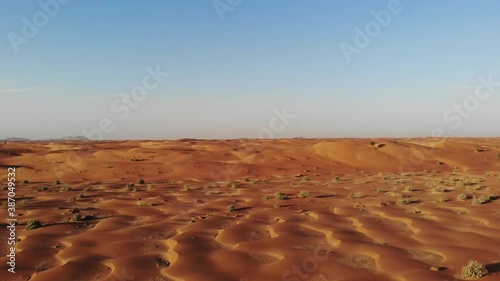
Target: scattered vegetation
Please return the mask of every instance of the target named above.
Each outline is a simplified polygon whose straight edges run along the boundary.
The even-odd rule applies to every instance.
[[[128,183],[125,187],[125,191],[132,191],[134,190],[134,186],[136,186],[132,183]]]
[[[434,187],[432,188],[432,192],[438,193],[442,193],[447,192],[447,189],[443,187],[439,186]]]
[[[276,195],[276,200],[286,200],[288,197],[286,194],[279,192],[277,192]]]
[[[353,192],[349,193],[347,197],[350,199],[360,198],[358,197],[360,196],[356,193]]]
[[[492,198],[492,196],[490,195],[482,195],[477,197],[475,196],[473,197],[472,202],[473,205],[480,205],[485,204],[491,202]]]
[[[138,206],[143,207],[152,207],[157,205],[157,204],[153,202],[149,203],[145,202],[140,202],[139,201]]]
[[[24,184],[28,184],[30,182],[27,180],[23,180],[22,183]]]
[[[74,213],[72,216],[71,221],[75,222],[83,220],[82,219],[82,215],[78,212],[79,213]]]
[[[92,191],[92,187],[87,187],[82,191],[87,192]]]
[[[302,178],[302,181],[309,181],[310,180],[308,176],[306,176]]]
[[[59,185],[62,183],[58,180],[56,180],[55,179],[54,184]]]
[[[339,183],[340,181],[340,177],[339,176],[335,176],[332,180],[333,183]]]
[[[68,202],[72,202],[76,201],[76,197],[73,196],[68,198]]]
[[[236,209],[237,208],[233,205],[230,205],[225,209],[229,212],[234,212]]]
[[[137,180],[137,183],[140,184],[145,184],[145,183],[144,179],[141,178]]]
[[[190,191],[191,190],[191,186],[189,184],[185,184],[183,190],[186,191]]]
[[[399,198],[398,200],[397,198],[396,204],[399,205],[408,205],[412,203],[412,200],[411,200],[407,198]]]
[[[78,198],[80,198],[80,199],[85,197],[84,193],[80,193],[79,195],[78,193]]]
[[[305,191],[303,190],[299,192],[298,197],[300,198],[304,198],[308,197],[310,193],[308,192],[310,191]]]
[[[413,187],[411,186],[407,186],[403,189],[407,192],[410,192],[414,191]]]
[[[37,220],[31,220],[27,222],[26,227],[27,230],[33,230],[41,227],[42,226],[40,222]]]
[[[475,260],[469,260],[468,264],[462,267],[461,272],[462,277],[465,278],[470,279],[474,279],[481,278],[487,275],[488,275],[488,271],[486,267],[481,263]]]
[[[264,201],[265,200],[268,200],[273,199],[273,196],[271,195],[267,195],[263,196]]]
[[[61,192],[71,191],[72,189],[72,187],[68,186],[64,187],[62,187],[58,190]]]
[[[458,201],[465,201],[469,198],[468,197],[467,195],[462,193],[463,194],[458,194],[456,198]]]
[[[155,185],[153,184],[148,184],[147,186],[148,190],[152,190],[155,189]]]
[[[8,189],[8,186],[7,185],[3,185],[2,187],[2,191],[3,189],[4,191]]]

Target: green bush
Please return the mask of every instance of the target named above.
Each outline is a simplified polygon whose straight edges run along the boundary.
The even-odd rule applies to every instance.
[[[288,197],[286,194],[279,192],[277,192],[276,195],[276,200],[286,200]]]
[[[481,205],[487,203],[488,203],[492,200],[492,196],[490,195],[482,195],[477,197],[475,196],[473,197],[472,202],[473,205]]]
[[[300,191],[298,195],[299,198],[304,198],[308,197],[310,193],[308,192],[310,191],[306,191],[302,190],[304,191]]]
[[[27,222],[26,227],[27,230],[33,230],[41,227],[42,226],[40,222],[37,220],[31,220]]]
[[[407,198],[399,198],[398,200],[397,198],[396,204],[401,205],[407,205],[412,203],[412,200],[411,200]]]
[[[481,263],[475,260],[469,260],[468,264],[462,267],[461,272],[462,277],[470,279],[471,278],[475,278],[475,279],[483,277],[487,275],[488,275],[488,271],[486,267]]]
[[[356,193],[352,192],[350,193],[346,196],[350,199],[354,199],[359,197],[360,196]]]
[[[234,212],[236,209],[237,208],[233,205],[230,205],[225,209],[229,212]]]
[[[82,215],[78,212],[79,213],[74,213],[72,216],[71,220],[75,222],[83,220],[82,219]]]

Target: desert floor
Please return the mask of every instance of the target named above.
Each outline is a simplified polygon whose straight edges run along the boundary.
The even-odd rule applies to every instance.
[[[326,280],[441,280],[461,280],[460,268],[473,258],[488,266],[490,274],[480,280],[500,280],[500,166],[500,139],[334,139],[212,140],[76,142],[6,142],[0,144],[1,186],[7,183],[7,167],[17,166],[16,212],[19,217],[16,274],[7,273],[8,238],[6,201],[7,191],[1,190],[0,280],[65,281],[94,280],[118,281],[167,280],[209,281]],[[33,219],[40,220],[42,227],[26,231],[26,222]],[[493,196],[483,204],[472,204],[480,195]],[[72,221],[78,212],[82,220]]]

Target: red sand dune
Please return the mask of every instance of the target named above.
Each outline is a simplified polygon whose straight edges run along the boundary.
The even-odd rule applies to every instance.
[[[471,258],[484,263],[491,273],[480,280],[500,280],[500,200],[496,200],[499,195],[500,139],[427,139],[323,139],[146,141],[1,143],[0,147],[1,181],[6,184],[7,167],[17,166],[17,213],[19,218],[16,274],[7,273],[8,233],[6,226],[7,211],[4,204],[1,210],[0,261],[0,280],[63,281],[94,280],[117,281],[134,280],[247,281],[286,280],[368,280],[461,280],[460,270]],[[472,205],[473,197],[491,194],[491,203]],[[26,221],[38,219],[43,227],[33,230],[25,230]],[[80,212],[82,221],[71,221],[73,214]],[[467,200],[457,200],[458,194],[466,194]],[[7,191],[2,191],[1,200],[6,201]]]

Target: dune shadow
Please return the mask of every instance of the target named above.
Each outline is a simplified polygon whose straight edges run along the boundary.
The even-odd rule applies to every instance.
[[[486,269],[487,268],[489,273],[491,274],[494,273],[499,273],[500,271],[500,262],[497,262],[497,263],[486,265]]]
[[[332,194],[329,194],[325,195],[321,195],[315,196],[312,198],[326,198],[333,197],[336,195]]]
[[[243,207],[235,209],[238,211],[242,211],[251,209],[254,207]]]

